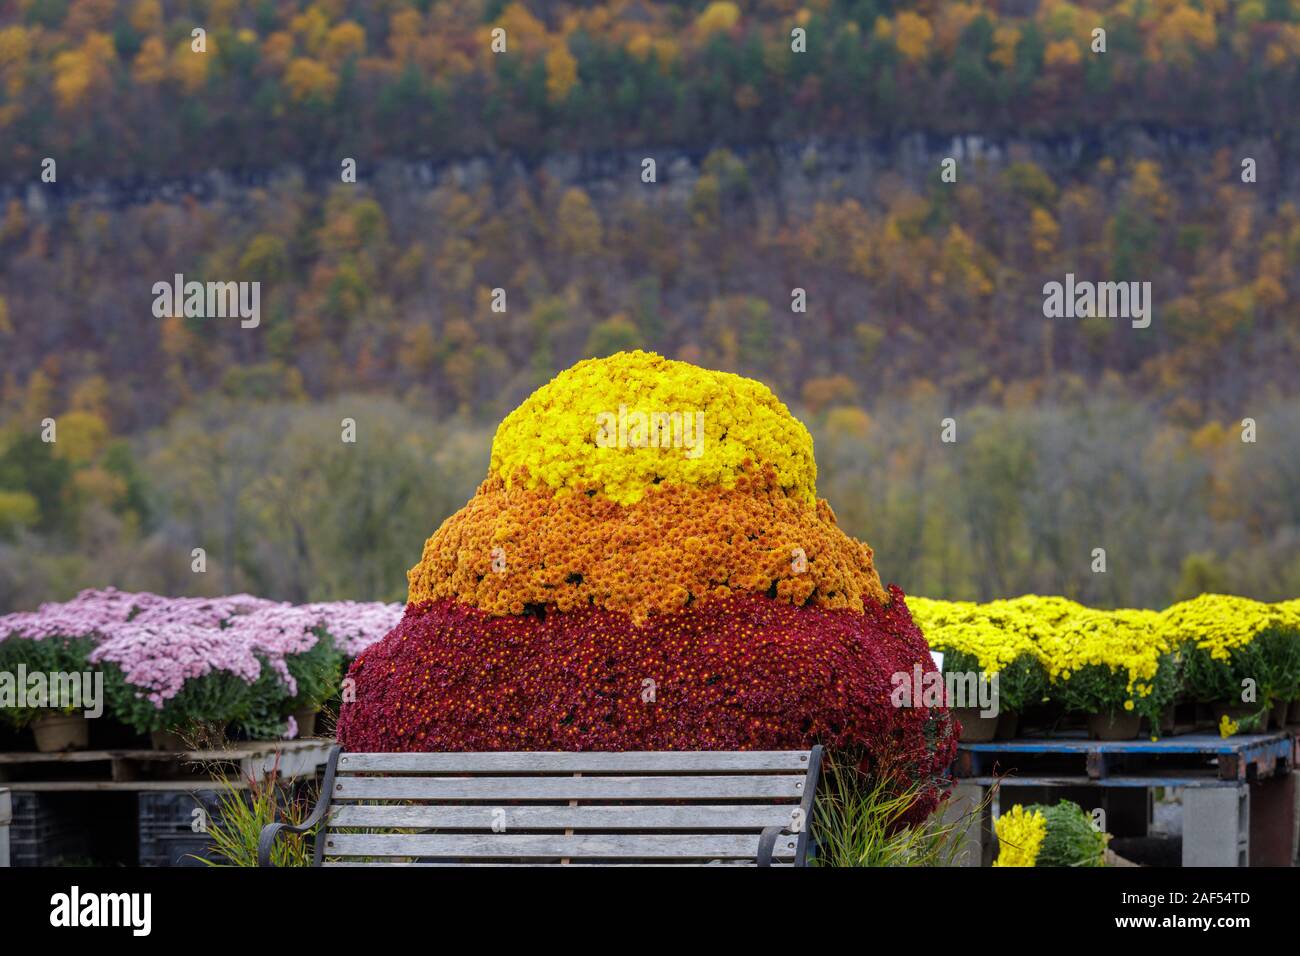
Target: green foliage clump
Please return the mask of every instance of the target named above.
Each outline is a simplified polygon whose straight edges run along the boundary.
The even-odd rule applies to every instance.
[[[1110,836],[1095,826],[1092,819],[1079,805],[1067,800],[1063,800],[1053,805],[1033,805],[1026,808],[1026,812],[1039,811],[1047,820],[1047,830],[1036,860],[1036,866],[1084,867],[1105,866],[1105,851]]]

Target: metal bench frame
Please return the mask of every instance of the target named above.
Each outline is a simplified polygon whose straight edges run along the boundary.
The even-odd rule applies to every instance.
[[[729,863],[755,865],[764,867],[773,865],[777,840],[784,836],[797,837],[792,854],[780,854],[777,862],[784,865],[807,866],[808,832],[811,825],[817,787],[820,777],[823,749],[819,744],[806,751],[770,752],[783,757],[798,754],[799,762],[807,761],[807,771],[794,789],[799,791],[799,804],[780,804],[779,809],[799,810],[801,824],[796,832],[784,826],[766,826],[758,833],[752,862],[742,859],[730,859]],[[277,821],[264,827],[259,838],[258,853],[259,866],[271,866],[271,855],[276,839],[283,833],[305,835],[317,830],[313,842],[313,866],[323,866],[326,845],[330,838],[331,806],[344,806],[334,801],[335,793],[345,792],[345,783],[336,780],[341,756],[346,763],[351,754],[343,754],[336,745],[331,751],[325,770],[320,798],[307,819],[300,826]],[[359,773],[374,775],[370,777],[348,777],[343,780],[356,781],[371,779],[392,781],[396,779],[432,781],[435,768],[429,768],[422,774],[418,765],[420,757],[441,758],[441,767],[436,769],[447,781],[447,774],[456,774],[456,780],[466,779],[466,775],[497,772],[506,773],[528,772],[515,769],[492,771],[470,768],[459,774],[454,766],[454,758],[460,755],[470,759],[484,754],[355,754],[360,758],[376,758],[380,761],[413,762],[417,766],[400,768],[405,773],[388,773],[375,769],[362,769]],[[710,758],[721,758],[724,765],[728,758],[743,761],[746,754],[758,755],[751,752],[713,751],[692,752],[664,752],[655,755],[656,760],[681,764],[680,769],[671,766],[655,769],[655,776],[668,780],[676,780],[713,771],[725,777],[741,778],[763,772],[759,768],[728,771],[725,767],[709,768]],[[582,758],[584,754],[573,752],[540,752],[524,754],[500,754],[503,761],[516,757],[533,764],[532,772],[552,775],[538,779],[565,780],[566,770],[562,767],[546,768],[546,758],[557,758],[555,763]],[[699,827],[637,828],[639,833],[660,835],[684,829],[709,832],[712,823],[702,819]],[[751,807],[765,809],[767,805],[760,803],[742,804],[735,801],[741,798],[718,795],[720,799],[737,808]],[[633,762],[639,757],[650,757],[645,753],[625,752],[626,757]],[[539,798],[516,798],[502,793],[501,801],[535,800]],[[733,826],[715,826],[715,836],[718,830],[749,829]],[[572,799],[568,805],[580,811],[584,808]],[[477,853],[466,853],[458,858],[476,859]],[[454,793],[437,799],[453,801],[457,799]],[[483,809],[492,806],[490,802],[475,805]],[[493,780],[490,775],[468,779]],[[684,802],[679,809],[689,810],[691,805]],[[427,796],[413,796],[412,799],[435,799]],[[787,770],[784,774],[798,781],[796,776]],[[583,774],[575,772],[570,777],[577,778]],[[636,858],[629,857],[628,862],[638,863]],[[366,799],[355,796],[339,799]],[[389,824],[390,830],[403,828]],[[660,861],[673,858],[657,856]],[[627,799],[621,795],[611,799]],[[403,852],[402,856],[418,855]],[[566,797],[547,798],[547,801]],[[618,772],[611,769],[600,772]],[[565,832],[570,835],[574,830],[570,829]],[[547,865],[541,862],[529,865]],[[632,770],[626,773],[644,772]],[[377,824],[374,829],[384,828]],[[608,778],[618,783],[617,778]],[[552,801],[549,806],[558,806]],[[414,758],[409,761],[400,758]]]

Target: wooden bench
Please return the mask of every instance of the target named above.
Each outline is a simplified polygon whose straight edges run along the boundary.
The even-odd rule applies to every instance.
[[[258,864],[269,867],[273,843],[281,832],[305,834],[321,824],[314,841],[314,865],[645,865],[650,864],[804,866],[822,755],[820,746],[804,751],[395,753],[330,753],[319,802],[302,826],[273,823],[262,829]]]

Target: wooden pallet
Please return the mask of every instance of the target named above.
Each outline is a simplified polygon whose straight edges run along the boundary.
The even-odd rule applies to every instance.
[[[1008,788],[998,800],[1004,810],[1013,802],[1055,803],[1057,799],[1072,799],[1086,809],[1104,807],[1112,834],[1140,837],[1149,831],[1151,791],[1156,788],[1180,788],[1183,808],[1182,866],[1288,866],[1293,858],[1296,827],[1296,739],[1290,731],[1223,738],[1213,733],[1182,734],[1157,740],[1099,741],[1073,737],[960,743],[955,769],[954,803],[958,809],[985,806],[990,790]],[[964,856],[966,865],[990,865],[995,854],[989,808],[963,826],[971,845]]]
[[[1288,731],[1223,738],[1216,734],[1194,733],[1162,738],[1158,740],[1103,741],[1071,738],[1006,740],[983,743],[960,742],[954,776],[977,782],[998,780],[1012,785],[1208,786],[1216,783],[1253,781],[1287,773],[1295,763],[1296,741]]]
[[[214,774],[223,775],[239,786],[249,777],[263,777],[277,767],[284,780],[313,774],[327,762],[333,740],[313,740],[234,743],[223,749],[195,751],[161,751],[137,749],[72,751],[59,753],[0,752],[0,783],[16,791],[121,791],[174,790],[197,784],[210,784]]]

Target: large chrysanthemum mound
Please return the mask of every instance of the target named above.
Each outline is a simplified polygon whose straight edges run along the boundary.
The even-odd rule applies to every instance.
[[[494,441],[490,474],[473,499],[435,532],[410,575],[409,603],[402,623],[354,663],[355,698],[341,712],[337,735],[352,750],[575,750],[788,748],[820,743],[884,760],[911,779],[931,780],[950,761],[955,745],[946,711],[892,705],[893,675],[933,670],[927,647],[897,588],[883,589],[869,547],[843,533],[826,501],[817,499],[811,437],[769,390],[757,382],[636,352],[580,363],[540,389],[502,422]],[[915,808],[928,814],[938,796],[932,789]]]

